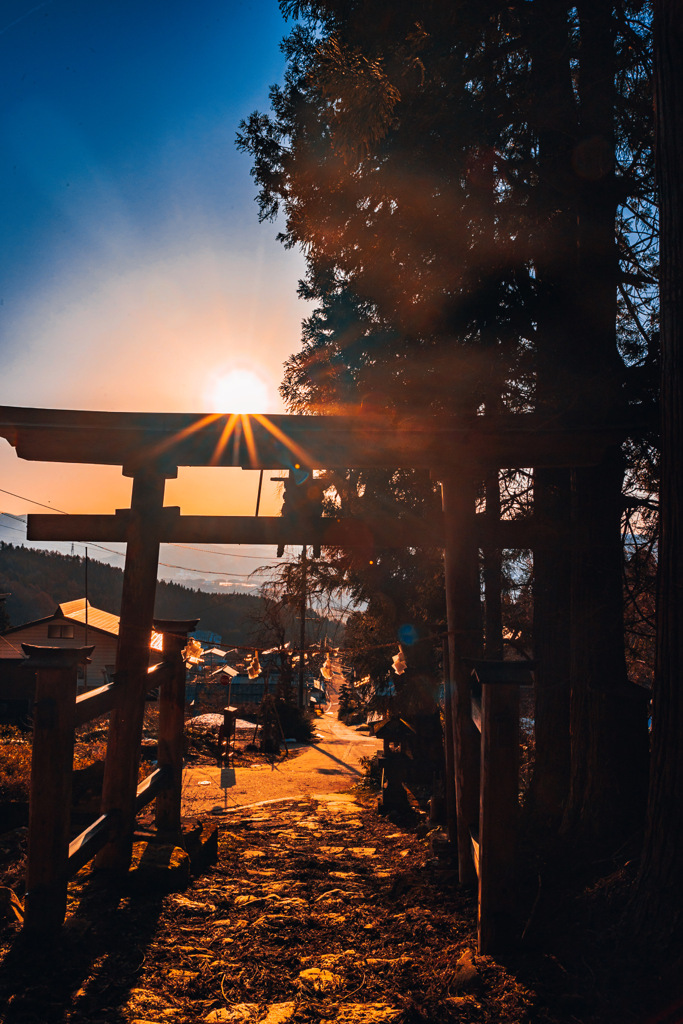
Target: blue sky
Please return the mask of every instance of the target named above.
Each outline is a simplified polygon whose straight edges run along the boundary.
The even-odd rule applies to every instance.
[[[267,110],[269,85],[282,79],[285,61],[278,45],[288,30],[275,0],[3,0],[0,16],[0,231],[0,404],[60,408],[209,411],[216,384],[224,383],[221,400],[230,401],[230,374],[236,369],[260,385],[258,412],[283,411],[277,391],[284,359],[299,348],[300,324],[307,307],[295,296],[304,261],[276,242],[277,225],[259,225],[249,161],[233,144],[240,121],[256,109]],[[116,468],[64,466],[22,462],[4,441],[0,443],[0,510],[17,515],[40,510],[24,498],[70,512],[110,512],[129,503],[130,483]],[[258,474],[232,470],[180,471],[179,479],[168,483],[166,501],[189,513],[253,514]],[[176,550],[164,560],[193,567],[245,571],[245,563]],[[21,543],[21,525],[0,516],[0,533],[7,542]],[[279,510],[277,487],[266,480],[261,513]]]
[[[288,30],[275,0],[46,0],[5,0],[0,17],[0,202],[3,245],[0,250],[0,404],[59,408],[206,411],[218,400],[230,403],[230,374],[252,375],[261,412],[283,411],[277,391],[284,359],[299,348],[300,323],[307,310],[295,291],[304,266],[300,254],[285,251],[276,240],[277,225],[259,225],[249,158],[235,150],[238,123],[256,109],[267,110],[269,85],[281,79],[285,61],[278,45]],[[130,485],[116,470],[22,464],[4,442],[0,445],[0,472],[6,489],[68,511],[108,511],[126,504]],[[189,512],[251,512],[256,488],[248,473],[218,487],[216,471],[196,472],[169,486],[168,500]],[[25,502],[2,494],[2,508],[15,514],[31,510]]]
[[[274,0],[240,3],[223,0],[51,0],[40,4],[5,1],[0,26],[0,87],[3,143],[2,176],[2,296],[4,304],[11,312],[38,280],[52,279],[64,263],[101,257],[101,233],[126,232],[133,246],[152,236],[162,241],[182,226],[192,235],[205,224],[248,235],[255,227],[248,159],[235,151],[234,136],[240,119],[256,107],[267,106],[267,85],[280,77],[283,63],[278,45],[286,27]]]

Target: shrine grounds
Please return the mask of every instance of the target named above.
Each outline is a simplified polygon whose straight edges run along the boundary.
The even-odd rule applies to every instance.
[[[524,939],[516,951],[493,958],[476,954],[476,902],[473,893],[459,889],[453,865],[434,854],[439,833],[417,806],[403,819],[389,820],[376,812],[376,794],[352,771],[353,780],[336,774],[318,775],[329,788],[224,808],[213,800],[225,792],[198,785],[193,814],[186,814],[184,836],[175,849],[150,843],[151,815],[140,820],[133,869],[122,882],[85,867],[69,885],[67,921],[62,932],[39,943],[25,938],[11,907],[9,891],[20,892],[25,833],[20,825],[0,837],[4,902],[0,930],[0,1021],[4,1024],[229,1024],[235,1022],[310,1024],[337,1021],[347,1024],[518,1024],[604,1024],[609,1022],[675,1024],[683,1019],[676,965],[664,964],[658,970],[629,956],[628,939],[620,929],[620,912],[635,868],[626,852],[609,864],[568,865],[562,887],[537,890],[535,872],[529,871]],[[270,762],[245,749],[235,762],[235,777],[256,795],[268,779],[285,780],[308,755],[303,748]],[[191,771],[201,779],[219,770],[209,753],[193,750]],[[328,767],[341,772],[338,764],[321,754]],[[351,760],[345,747],[338,761]]]

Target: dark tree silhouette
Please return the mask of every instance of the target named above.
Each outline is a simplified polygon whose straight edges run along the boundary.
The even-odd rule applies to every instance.
[[[683,939],[683,595],[680,584],[683,579],[683,419],[683,212],[681,188],[683,165],[683,7],[672,0],[657,0],[655,7],[655,58],[656,142],[661,228],[661,334],[662,374],[661,395],[662,421],[661,516],[659,555],[657,651],[652,734],[652,763],[644,854],[637,887],[635,908],[638,932],[658,949]]]
[[[285,43],[288,66],[285,85],[272,91],[272,117],[255,114],[241,126],[238,144],[253,155],[262,217],[285,213],[284,242],[305,248],[308,270],[300,291],[319,305],[304,326],[304,348],[287,362],[283,393],[292,410],[315,411],[391,409],[435,413],[536,409],[596,428],[628,417],[644,400],[641,365],[651,357],[653,331],[643,316],[652,288],[652,241],[645,226],[653,210],[648,109],[647,14],[639,2],[556,3],[408,2],[318,0],[281,4],[284,12],[300,19]],[[539,470],[534,481],[537,513],[560,537],[559,548],[539,548],[536,559],[536,645],[542,667],[539,679],[537,769],[531,794],[539,813],[577,839],[613,841],[637,827],[642,818],[647,766],[646,701],[628,682],[624,652],[621,527],[624,463],[620,448],[612,448],[598,467],[567,472]],[[486,480],[486,507],[497,509],[495,480]],[[486,579],[500,579],[500,569],[487,551]],[[492,599],[488,607],[490,642],[499,617]]]

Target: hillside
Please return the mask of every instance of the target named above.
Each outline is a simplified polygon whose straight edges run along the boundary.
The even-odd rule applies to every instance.
[[[0,622],[0,629],[50,615],[59,603],[83,597],[85,593],[85,560],[81,557],[40,551],[0,542],[0,592],[9,594],[4,607],[8,621]],[[241,593],[213,594],[191,589],[174,583],[158,582],[155,611],[159,617],[185,619],[200,618],[199,628],[220,634],[225,644],[249,643],[263,604],[258,597]],[[90,559],[88,565],[88,596],[92,605],[115,614],[119,613],[123,576],[122,570]]]

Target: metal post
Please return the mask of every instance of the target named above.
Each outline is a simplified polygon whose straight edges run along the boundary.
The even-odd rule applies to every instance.
[[[483,568],[485,611],[485,654],[487,659],[503,660],[502,611],[502,552],[499,546],[493,547],[490,541],[483,550]],[[497,470],[492,470],[485,479],[486,503],[486,515],[490,525],[496,525],[500,522],[501,506],[499,476]]]
[[[258,517],[262,490],[263,478],[263,468],[260,471],[255,512],[255,517]]]

